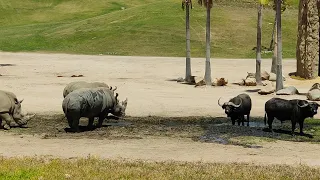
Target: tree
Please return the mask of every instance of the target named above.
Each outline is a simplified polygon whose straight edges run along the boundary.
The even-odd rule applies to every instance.
[[[275,13],[274,25],[272,34],[272,38],[270,46],[270,51],[272,48],[272,44],[274,44],[273,49],[273,53],[272,62],[271,71],[272,73],[276,73],[277,69],[277,14]],[[282,0],[281,3],[281,13],[282,13],[286,10],[287,6],[287,4],[285,0]],[[276,13],[276,8],[277,0],[274,0],[273,3],[273,9]],[[276,39],[276,41],[273,40]]]
[[[259,0],[258,7],[258,13],[257,30],[257,40],[256,57],[256,71],[255,76],[257,84],[260,85],[262,84],[261,75],[261,39],[262,21],[262,3],[265,3],[263,1]]]
[[[183,10],[186,9],[186,68],[185,77],[185,81],[190,83],[191,81],[191,75],[192,77],[191,70],[191,56],[190,39],[190,7],[192,10],[192,1],[190,0],[182,0],[182,8]]]
[[[282,67],[282,37],[281,20],[281,8],[282,0],[276,0],[276,12],[277,36],[277,61],[276,78],[276,91],[283,89],[283,84]]]
[[[207,85],[212,85],[211,74],[210,56],[210,15],[211,9],[213,5],[213,0],[198,0],[198,4],[203,5],[206,9],[207,14],[206,17],[206,55],[205,72],[204,80],[206,84]]]
[[[319,62],[319,5],[317,0],[300,0],[299,6],[298,23],[298,29],[297,46],[296,50],[297,68],[297,75],[303,78],[308,79],[312,79],[317,77],[319,72],[319,66],[318,68]]]

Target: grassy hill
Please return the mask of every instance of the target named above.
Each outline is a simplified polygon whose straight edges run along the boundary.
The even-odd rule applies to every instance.
[[[181,0],[116,0],[8,0],[0,0],[0,51],[26,51],[59,52],[83,54],[135,55],[146,56],[185,56],[185,13],[181,8]],[[238,58],[255,58],[255,52],[251,49],[256,46],[256,32],[257,10],[253,0],[216,0],[212,10],[211,27],[212,34],[211,53],[212,57]],[[197,4],[195,0],[191,12],[191,57],[205,57],[205,9]],[[292,7],[288,8],[283,15],[283,58],[295,57],[295,53],[297,29],[297,0],[291,0]],[[270,43],[274,17],[274,11],[270,9],[263,9],[263,45],[268,47]],[[264,55],[265,58],[271,55]]]

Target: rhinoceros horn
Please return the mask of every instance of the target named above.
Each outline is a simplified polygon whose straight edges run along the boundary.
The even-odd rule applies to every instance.
[[[23,120],[27,121],[27,122],[36,115],[34,114],[30,115],[25,115],[23,116]]]

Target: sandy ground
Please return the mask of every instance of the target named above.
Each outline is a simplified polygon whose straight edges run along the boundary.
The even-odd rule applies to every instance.
[[[44,114],[62,112],[61,104],[63,99],[62,94],[63,89],[67,83],[78,80],[93,81],[102,81],[112,86],[117,86],[120,99],[128,98],[127,116],[146,116],[150,115],[163,116],[226,116],[217,103],[218,98],[223,96],[225,100],[247,90],[254,90],[260,87],[241,87],[231,84],[226,87],[203,87],[195,88],[189,85],[180,84],[170,80],[184,75],[185,58],[143,57],[97,56],[54,54],[24,53],[8,53],[0,52],[0,75],[1,89],[12,91],[20,98],[24,98],[23,109],[27,111]],[[220,162],[250,162],[262,164],[278,163],[295,164],[304,163],[310,165],[320,165],[320,145],[307,143],[299,143],[278,141],[274,143],[265,143],[263,148],[252,149],[235,146],[195,142],[187,139],[154,138],[126,140],[95,140],[83,139],[79,140],[49,139],[41,139],[37,137],[20,136],[13,136],[6,132],[1,132],[1,144],[0,153],[4,156],[31,155],[50,155],[61,157],[87,156],[89,154],[107,158],[115,158],[119,157],[133,159],[160,160],[200,161]],[[255,59],[212,59],[212,77],[224,77],[228,79],[229,83],[236,82],[245,77],[247,72],[255,72]],[[264,103],[275,95],[260,96],[255,92],[247,92],[251,96],[253,103],[252,116],[264,116]],[[192,58],[192,69],[193,75],[204,76],[204,58]],[[315,81],[300,81],[287,78],[286,84],[295,85],[300,92],[305,93]],[[295,72],[296,64],[294,60],[284,60],[283,65],[284,76],[288,77],[288,72]],[[271,64],[271,59],[262,61],[262,69],[269,71]],[[288,99],[293,98],[306,99],[306,96],[281,96]],[[73,78],[69,76],[83,74],[84,77]],[[15,66],[3,66],[6,64],[12,64]],[[319,114],[315,117],[320,118]],[[65,77],[56,77],[60,75]]]

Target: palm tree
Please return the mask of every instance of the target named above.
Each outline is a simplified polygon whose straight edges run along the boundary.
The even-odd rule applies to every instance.
[[[186,9],[186,66],[185,81],[190,83],[191,81],[191,75],[192,77],[191,70],[191,58],[190,41],[190,8],[192,9],[192,1],[190,0],[182,0],[182,8],[183,10]]]
[[[277,36],[277,61],[276,78],[276,91],[283,89],[283,84],[282,67],[282,37],[281,20],[281,5],[283,0],[276,0],[276,12]]]
[[[202,5],[206,8],[207,12],[206,21],[206,55],[205,72],[204,80],[206,84],[207,85],[212,85],[211,74],[210,56],[210,15],[211,9],[213,5],[213,0],[198,0],[198,4]]]
[[[260,85],[262,84],[261,75],[261,38],[262,20],[262,4],[261,0],[260,1],[258,4],[258,13],[257,30],[257,40],[256,57],[256,72],[255,76],[257,84]]]

